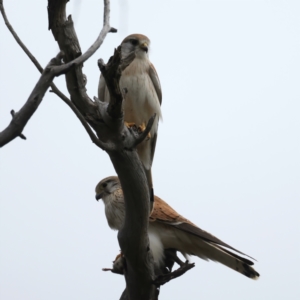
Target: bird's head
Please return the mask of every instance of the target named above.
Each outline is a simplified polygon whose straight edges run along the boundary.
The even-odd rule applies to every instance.
[[[112,193],[116,190],[121,188],[120,183],[118,177],[114,176],[110,176],[101,180],[97,185],[95,189],[96,195],[96,197],[95,195],[97,201],[108,195]]]
[[[148,53],[150,42],[149,38],[144,35],[140,34],[131,34],[124,39],[121,44],[122,58],[127,57],[130,53],[134,52],[137,58],[143,58],[148,57]]]

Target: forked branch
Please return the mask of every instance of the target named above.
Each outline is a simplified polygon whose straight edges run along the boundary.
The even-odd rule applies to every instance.
[[[19,136],[23,139],[25,137],[22,132],[27,123],[41,102],[48,87],[51,86],[53,92],[61,98],[74,112],[86,130],[92,140],[95,144],[103,149],[104,144],[98,140],[94,133],[86,121],[86,118],[80,113],[75,105],[56,87],[52,81],[54,77],[50,76],[48,79],[50,80],[49,85],[44,92],[40,93],[37,101],[35,101],[35,105],[30,101],[32,94],[19,112],[13,114],[13,118],[8,127],[0,133],[0,145],[1,147],[8,143],[16,137]],[[66,64],[62,64],[56,65],[56,68],[52,68],[48,75],[58,76],[66,73],[71,69],[81,64],[86,60],[99,48],[108,32],[115,32],[117,31],[109,26],[110,12],[110,4],[109,0],[104,0],[104,25],[95,43],[82,55],[76,60],[70,61]],[[3,0],[0,0],[0,10],[7,27],[12,34],[16,41],[41,73],[43,73],[43,69],[39,63],[24,44],[15,32],[6,15],[3,3]],[[49,0],[49,24],[50,24],[50,14],[52,18],[51,22],[55,19],[52,19],[57,16],[54,14],[59,12],[56,8],[61,8],[65,9],[65,5],[67,1],[63,1]],[[45,75],[42,75],[33,92],[36,93],[41,86],[42,78],[45,79]]]
[[[43,72],[43,68],[42,67],[37,60],[32,54],[19,37],[13,28],[8,19],[4,8],[3,1],[4,0],[0,0],[0,10],[4,20],[5,24],[18,44],[33,63],[41,74]],[[67,101],[70,101],[56,86],[53,82],[49,85],[52,89],[53,94],[54,93],[59,97],[65,102],[68,104]]]
[[[126,267],[124,271],[126,283],[126,297],[131,300],[150,300],[157,299],[158,290],[155,284],[161,285],[163,281],[167,282],[166,276],[158,282],[154,272],[153,259],[149,246],[148,230],[149,208],[150,198],[148,185],[144,171],[135,148],[138,143],[142,142],[152,127],[155,115],[149,120],[145,131],[140,133],[126,127],[123,121],[122,105],[126,92],[119,89],[119,80],[123,69],[134,59],[134,55],[126,62],[121,59],[120,49],[116,50],[114,56],[107,65],[100,61],[101,70],[109,89],[111,101],[109,104],[98,101],[92,101],[86,92],[85,85],[86,79],[82,71],[83,64],[101,45],[108,32],[115,32],[116,30],[110,27],[109,22],[110,0],[104,0],[104,25],[94,44],[82,55],[71,17],[66,18],[66,4],[69,0],[48,0],[49,26],[62,52],[48,64],[36,86],[24,106],[15,114],[11,123],[0,135],[0,143],[5,144],[17,136],[22,136],[22,130],[41,102],[54,77],[62,74],[66,74],[67,87],[71,97],[71,101],[64,96],[60,95],[78,117],[95,144],[102,148],[108,153],[120,180],[124,194],[126,215],[124,225],[118,234],[119,243],[126,260]],[[63,53],[64,64],[60,61]],[[0,0],[1,10],[4,2]]]

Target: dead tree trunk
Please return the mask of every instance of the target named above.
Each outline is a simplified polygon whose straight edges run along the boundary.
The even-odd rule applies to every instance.
[[[175,275],[165,277],[158,282],[154,273],[153,260],[149,245],[148,232],[149,206],[150,198],[147,180],[135,147],[144,140],[149,132],[155,119],[155,115],[150,119],[144,132],[139,133],[132,128],[128,129],[124,124],[122,106],[124,92],[119,89],[119,80],[123,69],[130,64],[134,57],[130,57],[127,61],[122,61],[119,47],[106,66],[101,59],[98,64],[109,88],[111,103],[102,103],[95,97],[94,101],[87,95],[85,86],[86,78],[82,71],[83,63],[101,46],[108,32],[117,32],[109,25],[110,9],[110,0],[104,0],[104,18],[103,27],[95,43],[83,54],[74,28],[71,16],[66,17],[66,4],[69,0],[48,0],[48,6],[49,28],[58,44],[61,51],[57,57],[51,61],[44,70],[15,33],[6,16],[2,0],[0,0],[0,9],[6,24],[18,43],[42,73],[40,79],[23,107],[16,113],[12,111],[12,122],[0,134],[0,147],[5,145],[17,137],[25,138],[22,132],[27,123],[37,109],[49,87],[71,108],[86,130],[92,140],[98,147],[107,152],[119,177],[124,192],[126,215],[124,226],[119,232],[118,239],[125,261],[124,273],[126,282],[126,288],[120,299],[141,300],[158,300],[159,286],[176,277]],[[65,74],[66,83],[71,100],[61,93],[52,82],[54,77]]]

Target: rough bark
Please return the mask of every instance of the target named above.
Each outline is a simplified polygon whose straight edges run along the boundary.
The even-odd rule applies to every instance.
[[[111,101],[108,105],[97,100],[93,102],[87,94],[84,86],[85,78],[82,72],[82,65],[78,64],[71,71],[66,74],[67,87],[72,101],[96,132],[98,138],[105,143],[104,149],[108,153],[120,180],[124,192],[126,215],[124,227],[119,233],[118,237],[120,246],[126,259],[126,265],[125,274],[127,294],[130,300],[141,299],[155,300],[156,288],[153,284],[154,276],[153,260],[149,246],[148,233],[147,235],[149,212],[149,195],[147,181],[135,148],[137,144],[145,138],[153,123],[155,116],[150,120],[144,133],[140,135],[124,126],[122,108],[123,94],[118,85],[121,74],[122,66],[131,62],[134,57],[128,62],[121,62],[121,58],[119,48],[106,66],[101,60],[99,66],[110,90]],[[51,15],[53,19],[49,20],[49,25],[60,48],[66,54],[64,59],[67,64],[74,59],[80,58],[81,53],[79,44],[71,17],[66,18],[65,11],[66,0],[55,4],[56,8],[51,7]],[[106,8],[110,1],[104,1]],[[110,21],[106,16],[105,21]],[[110,28],[109,22],[106,27]]]

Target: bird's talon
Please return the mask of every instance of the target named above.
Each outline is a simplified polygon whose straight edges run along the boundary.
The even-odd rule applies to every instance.
[[[145,123],[143,123],[139,126],[138,127],[138,132],[141,133],[146,129],[146,127]],[[151,138],[151,134],[149,133],[148,132],[146,139],[144,140],[149,140]]]
[[[130,128],[135,127],[137,127],[135,123],[133,122],[124,122],[126,127],[130,129]]]

